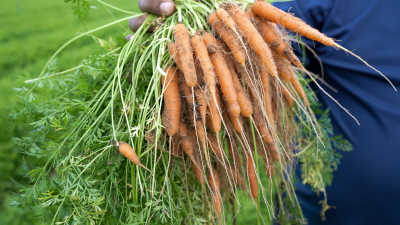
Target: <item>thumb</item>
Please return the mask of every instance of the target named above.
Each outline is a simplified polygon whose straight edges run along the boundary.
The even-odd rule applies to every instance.
[[[172,15],[175,10],[175,5],[173,1],[171,0],[139,0],[138,4],[141,11],[144,12],[149,12],[157,15],[161,15],[168,16]]]

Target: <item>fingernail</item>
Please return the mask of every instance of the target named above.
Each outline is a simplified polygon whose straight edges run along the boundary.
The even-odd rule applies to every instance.
[[[173,13],[173,9],[174,5],[170,2],[164,2],[160,4],[160,10],[163,15],[168,16],[172,14]]]

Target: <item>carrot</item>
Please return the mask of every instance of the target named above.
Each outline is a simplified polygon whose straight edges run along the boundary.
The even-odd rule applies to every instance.
[[[228,28],[234,31],[236,31],[235,26],[235,24],[233,20],[225,10],[221,8],[217,8],[216,13],[218,16]]]
[[[237,62],[244,66],[245,64],[246,57],[245,53],[240,44],[233,31],[225,28],[223,23],[216,13],[213,13],[209,16],[208,21],[209,23],[228,46],[232,53],[232,54]]]
[[[283,11],[264,1],[255,1],[252,6],[251,9],[254,14],[258,16],[266,19],[274,23],[279,24],[290,30],[298,33],[308,38],[319,42],[328,46],[334,46],[335,44],[334,40],[326,36],[317,30],[308,25],[304,22],[297,18]]]
[[[234,126],[235,130],[241,134],[242,134],[244,130],[243,129],[243,122],[241,117],[240,116],[236,117],[235,117],[230,113],[231,112],[227,110],[226,113],[227,113],[230,120]]]
[[[263,139],[269,148],[273,157],[277,160],[279,161],[280,155],[279,157],[279,153],[274,144],[271,138],[268,130],[264,121],[261,113],[259,108],[255,107],[253,117],[254,115],[254,122]],[[254,102],[254,96],[252,96]]]
[[[295,74],[292,74],[291,78],[290,79],[291,83],[296,90],[299,94],[304,100],[307,106],[309,106],[309,102],[304,90],[302,86],[297,78]]]
[[[208,133],[207,137],[209,141],[210,145],[210,146],[212,150],[218,158],[219,160],[223,161],[223,151],[218,144],[217,140],[216,139],[213,135],[209,134]]]
[[[176,50],[176,46],[174,42],[170,42],[168,45],[168,49],[171,56],[174,60],[179,69],[182,70],[182,64],[179,57],[179,53]]]
[[[190,137],[188,133],[188,131],[185,125],[181,124],[180,123],[179,132],[180,137],[181,141],[181,146],[184,151],[189,157],[193,162],[194,160],[194,154],[192,142]]]
[[[266,19],[274,23],[279,24],[290,30],[298,33],[312,40],[317,41],[327,46],[332,46],[343,50],[357,58],[370,68],[377,72],[387,80],[396,91],[397,90],[390,80],[386,76],[376,69],[369,64],[359,56],[347,49],[336,43],[332,38],[328,37],[316,29],[311,27],[300,19],[293,16],[279,9],[264,1],[259,0],[254,2],[251,8],[252,12],[256,15]],[[344,107],[339,104],[342,108]],[[317,83],[318,87],[320,85]]]
[[[233,178],[236,182],[237,184],[238,182],[239,186],[244,187],[246,186],[245,182],[243,178],[240,174],[235,168],[233,165],[229,165],[231,166],[228,166],[228,170],[231,174]]]
[[[203,169],[202,164],[198,161],[200,160],[195,160],[195,162],[192,162],[192,163],[196,177],[198,181],[202,184],[204,183]]]
[[[260,154],[263,158],[266,171],[266,173],[268,177],[272,177],[274,170],[273,164],[273,160],[270,156],[270,153],[268,149],[267,148],[267,152],[261,151],[263,150],[258,150],[258,154]]]
[[[247,169],[247,173],[249,181],[252,196],[255,200],[258,196],[258,184],[256,175],[255,170],[253,163],[253,161],[251,157],[251,153],[247,153],[246,161]]]
[[[175,26],[174,33],[174,37],[176,44],[177,49],[179,54],[179,58],[181,62],[182,68],[181,68],[184,74],[186,82],[189,87],[194,87],[197,83],[197,77],[194,62],[193,55],[193,51],[190,42],[189,32],[183,24],[178,24]]]
[[[293,106],[293,100],[288,91],[282,86],[280,89],[281,93],[284,95],[287,102],[290,108],[291,107]]]
[[[271,101],[272,101],[271,97],[270,82],[270,77],[269,73],[265,70],[260,70],[261,79],[264,92],[264,96],[265,106],[269,122],[273,129],[274,131],[274,126],[275,122],[274,117],[272,110],[272,106]]]
[[[195,35],[195,36],[191,38],[192,45],[196,56],[200,63],[203,71],[204,72],[205,80],[206,82],[212,97],[215,98],[215,92],[216,86],[215,75],[211,61],[210,57],[209,57],[207,49],[202,37],[198,35]]]
[[[256,25],[261,35],[264,39],[271,47],[272,50],[277,52],[280,55],[284,57],[288,60],[294,65],[300,68],[303,68],[302,64],[299,59],[298,59],[289,45],[282,39],[277,30],[276,24],[271,23],[268,21],[264,20],[259,17],[255,17]]]
[[[288,61],[281,56],[274,52],[273,53],[273,54],[277,68],[279,76],[284,80],[289,83],[290,83],[290,79],[292,75],[291,71],[289,70],[290,64]]]
[[[211,169],[207,177],[208,181],[210,187],[212,192],[212,196],[216,212],[219,218],[221,217],[222,207],[222,201],[220,193],[220,183],[218,174],[215,169],[211,168],[209,169]]]
[[[206,124],[206,120],[207,106],[207,100],[202,92],[200,88],[196,87],[195,90],[196,98],[200,113],[203,124],[204,125]]]
[[[166,132],[171,136],[175,135],[178,132],[179,126],[181,103],[179,91],[178,76],[176,71],[174,67],[170,66],[165,69],[167,76],[161,76],[161,82],[164,88],[164,103],[165,107],[162,116],[162,123]]]
[[[277,76],[277,70],[273,58],[271,51],[267,43],[263,39],[254,26],[251,21],[242,10],[237,5],[233,4],[228,4],[228,12],[236,23],[239,28],[243,33],[243,34],[248,41],[251,46],[260,58],[261,60],[267,68],[271,75]]]
[[[222,53],[218,49],[217,45],[216,40],[212,35],[208,33],[203,33],[203,39],[206,45],[211,47],[215,49],[215,53],[209,53],[215,71],[219,82],[221,91],[224,95],[227,102],[229,106],[229,109],[234,117],[238,117],[240,113],[240,107],[238,103],[237,96],[229,69],[226,63]]]
[[[238,102],[241,109],[241,114],[246,117],[252,116],[253,110],[251,102],[247,96],[245,91],[240,82],[235,70],[235,68],[231,59],[227,53],[227,51],[223,51],[223,54],[226,62],[228,66],[230,72],[232,76],[232,80],[236,91],[237,92]],[[224,44],[218,39],[216,39],[217,41],[217,45],[224,49],[225,50],[226,49]]]
[[[147,170],[151,173],[151,171],[142,164],[141,163],[139,158],[136,153],[130,145],[123,141],[119,141],[119,152],[130,161],[136,165],[137,165]]]
[[[207,124],[213,132],[215,132],[218,136],[218,134],[221,129],[221,116],[218,110],[219,108],[220,110],[219,96],[217,96],[216,99],[212,99],[209,101],[208,110]]]
[[[191,121],[193,121],[194,124],[198,119],[197,108],[193,98],[194,98],[194,96],[192,92],[192,90],[186,83],[182,74],[183,73],[179,73],[179,78],[180,90],[182,90],[183,98],[186,99],[187,104],[189,108],[189,112]]]
[[[242,164],[241,160],[237,147],[236,143],[232,143],[230,138],[228,136],[227,139],[227,143],[229,152],[231,156],[234,160],[234,164],[237,170],[240,170],[240,168]],[[235,142],[234,138],[233,141]]]

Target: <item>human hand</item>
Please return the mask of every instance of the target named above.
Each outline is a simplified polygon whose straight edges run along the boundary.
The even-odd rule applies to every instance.
[[[169,16],[173,14],[175,10],[175,5],[173,1],[174,0],[139,0],[138,3],[139,9],[143,12],[147,12],[159,15]],[[130,29],[135,32],[139,29],[139,28],[144,22],[149,15],[146,15],[142,16],[130,19],[129,24]],[[133,36],[133,34],[131,34],[125,37],[129,41]],[[148,31],[152,32],[154,30],[155,26],[151,26]]]

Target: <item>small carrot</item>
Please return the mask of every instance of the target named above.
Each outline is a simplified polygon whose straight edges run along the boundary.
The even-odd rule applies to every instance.
[[[217,8],[216,13],[218,16],[228,28],[234,31],[236,31],[235,26],[235,24],[233,20],[225,10],[221,8]]]
[[[220,183],[218,174],[215,169],[211,168],[210,167],[210,171],[207,177],[208,181],[210,187],[212,192],[212,196],[216,212],[219,218],[221,218],[222,208],[222,201],[220,191]]]
[[[186,126],[181,123],[179,129],[179,135],[181,142],[181,146],[184,151],[189,157],[193,162],[194,160],[194,154],[192,142],[187,130]]]
[[[212,35],[208,33],[203,33],[203,39],[206,45],[211,47],[215,49],[215,53],[209,53],[215,71],[219,82],[221,91],[225,97],[226,101],[228,102],[229,108],[233,116],[238,117],[240,113],[240,107],[238,103],[237,96],[233,83],[231,74],[223,56],[219,49],[218,50],[216,39]]]
[[[235,4],[229,4],[227,7],[227,12],[230,14],[240,30],[244,33],[243,34],[248,41],[251,46],[260,58],[272,76],[277,76],[277,70],[273,58],[271,51],[268,45],[261,36],[250,20],[240,7]]]
[[[249,179],[250,188],[252,196],[255,199],[257,199],[258,195],[258,184],[256,175],[255,170],[253,163],[253,161],[251,157],[251,153],[247,153],[246,162],[248,179]]]
[[[208,88],[212,97],[215,98],[216,92],[216,84],[215,75],[211,61],[211,60],[208,53],[206,45],[205,45],[202,37],[198,35],[195,35],[195,36],[191,38],[192,45],[196,56],[201,65]]]
[[[195,90],[196,97],[197,103],[201,117],[204,126],[206,124],[206,120],[207,106],[207,100],[204,94],[200,88],[196,87]]]
[[[274,52],[272,52],[274,57],[278,72],[279,76],[280,77],[287,82],[290,83],[290,79],[292,74],[291,71],[289,71],[291,65],[290,64],[288,61],[278,54]]]
[[[274,144],[266,125],[264,121],[261,113],[259,108],[255,107],[254,110],[253,117],[254,115],[254,122],[263,139],[269,148],[273,157],[278,161],[279,161],[280,155],[279,157],[279,153]],[[253,101],[255,101],[253,94],[252,96],[251,94]]]
[[[234,126],[235,130],[239,133],[242,134],[244,132],[243,121],[241,117],[240,116],[236,117],[235,117],[231,114],[229,110],[226,110],[226,114],[227,113],[230,120]]]
[[[207,137],[209,141],[210,145],[210,146],[212,150],[221,162],[222,160],[223,162],[223,153],[224,155],[223,151],[218,144],[217,140],[216,139],[213,135],[209,134],[208,133]]]
[[[208,111],[208,115],[206,119],[207,124],[213,132],[215,132],[218,136],[218,134],[221,129],[221,122],[222,122],[220,113],[219,113],[218,109],[221,109],[219,99],[221,98],[218,96],[217,95],[216,99],[211,99],[209,102],[208,108],[207,109]]]
[[[182,24],[178,24],[175,26],[174,33],[174,37],[177,49],[179,54],[179,58],[181,62],[182,68],[182,70],[184,74],[186,82],[189,87],[194,87],[197,83],[197,77],[194,63],[193,54],[193,50],[191,46],[190,41],[189,33],[185,26]]]
[[[165,69],[167,76],[161,76],[161,82],[164,88],[164,103],[165,107],[162,116],[162,123],[166,132],[171,136],[175,135],[178,132],[179,126],[181,103],[179,91],[178,76],[176,71],[174,67],[170,66]]]
[[[395,87],[392,83],[386,76],[376,69],[369,64],[359,56],[347,49],[336,43],[332,38],[328,37],[316,29],[311,27],[300,19],[293,16],[292,15],[281,10],[264,1],[255,1],[251,8],[252,12],[256,15],[266,19],[274,23],[279,24],[290,30],[308,38],[312,40],[317,41],[327,46],[332,46],[341,49],[357,58],[370,68],[377,72],[387,80],[391,84],[393,88],[397,91]]]
[[[232,76],[232,80],[236,91],[237,92],[238,102],[241,109],[241,114],[246,117],[247,117],[251,116],[253,112],[253,108],[251,102],[247,96],[247,95],[239,79],[235,70],[235,67],[231,59],[227,53],[225,45],[218,39],[216,39],[217,41],[217,45],[223,49],[224,51],[222,52],[224,56],[226,62],[228,66],[230,72]]]
[[[139,158],[136,153],[130,145],[123,141],[119,141],[119,152],[130,161],[136,165],[137,165],[147,170],[151,173],[151,171],[142,164],[141,163]]]
[[[295,74],[292,74],[290,81],[293,86],[299,94],[304,100],[307,106],[309,106],[309,102],[305,92],[302,86],[297,78]]]
[[[209,16],[208,21],[209,23],[215,30],[227,45],[228,46],[237,62],[244,66],[245,64],[246,57],[245,53],[240,44],[233,31],[230,30],[225,28],[223,23],[216,13],[213,13]]]
[[[271,47],[271,49],[275,51],[280,55],[288,60],[294,65],[300,68],[303,68],[302,64],[288,44],[282,39],[278,32],[278,27],[277,29],[276,24],[271,23],[268,21],[264,20],[259,17],[255,17],[256,25],[261,35],[264,39]]]
[[[170,42],[168,45],[168,49],[171,56],[174,60],[179,69],[182,70],[182,64],[180,60],[178,51],[176,51],[176,46],[174,42]]]
[[[202,184],[204,183],[203,167],[201,163],[200,164],[199,160],[195,160],[195,162],[192,162],[192,163],[196,177],[198,181]]]
[[[272,110],[272,106],[271,102],[272,102],[270,86],[270,77],[269,73],[265,70],[260,70],[261,79],[264,92],[264,98],[265,106],[269,122],[272,127],[272,130],[274,130],[275,123],[274,116]]]
[[[251,9],[254,14],[258,16],[266,19],[274,23],[279,24],[290,30],[298,33],[308,38],[319,42],[328,46],[334,46],[335,43],[333,39],[326,36],[317,30],[308,25],[304,22],[288,13],[287,13],[264,1],[255,1],[252,6]]]
[[[290,108],[291,107],[293,106],[293,100],[289,93],[286,89],[286,88],[282,86],[280,89],[281,93],[284,95],[287,102]]]

